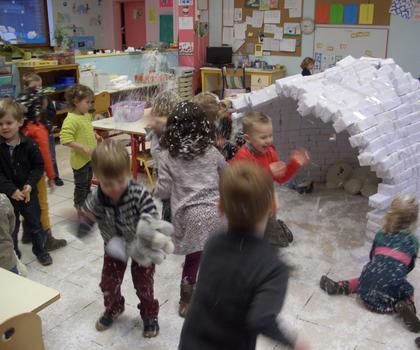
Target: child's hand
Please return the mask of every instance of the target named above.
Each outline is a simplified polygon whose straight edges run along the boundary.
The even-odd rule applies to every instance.
[[[306,150],[302,148],[303,149],[297,149],[291,152],[291,158],[300,164],[300,166],[304,166],[304,165],[308,164],[308,163],[310,159],[309,154]]]
[[[26,202],[27,204],[30,200],[30,194],[32,190],[32,187],[28,184],[24,186],[22,192],[24,195],[25,204]]]
[[[83,146],[82,147],[82,152],[88,156],[90,157],[92,155],[92,151],[89,147]]]
[[[55,189],[55,183],[54,179],[48,179],[48,186],[50,190],[50,193],[53,193]]]
[[[97,142],[99,143],[103,141],[103,137],[97,133],[95,133],[95,137]]]
[[[300,339],[301,338],[298,338],[295,344],[294,349],[295,350],[309,350],[310,348],[308,344]]]
[[[272,173],[275,177],[278,177],[283,176],[286,170],[286,166],[284,162],[279,161],[270,164],[270,169]]]
[[[16,190],[12,195],[11,197],[16,201],[21,201],[25,199],[25,196],[23,192],[19,190]]]

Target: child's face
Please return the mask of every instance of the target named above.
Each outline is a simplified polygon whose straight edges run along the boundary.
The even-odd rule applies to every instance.
[[[264,153],[267,151],[268,147],[272,145],[273,139],[273,133],[272,122],[268,123],[256,123],[253,125],[252,132],[248,134],[244,134],[244,139],[248,142],[259,152]]]
[[[312,70],[314,68],[314,64],[313,63],[309,63],[307,67],[308,70]]]
[[[28,87],[31,88],[42,88],[42,81],[33,81],[29,83]]]
[[[100,185],[101,189],[105,195],[115,202],[118,202],[121,197],[126,190],[128,186],[129,174],[124,174],[116,178],[104,178],[98,177],[98,181]]]
[[[88,113],[90,109],[91,109],[93,104],[93,100],[92,97],[87,97],[79,101],[74,103],[76,110],[82,114]]]
[[[157,134],[160,134],[167,123],[167,117],[163,116],[157,116],[153,115],[150,122],[150,126],[153,131]]]
[[[8,114],[7,113],[4,117],[0,118],[0,136],[2,136],[6,141],[10,141],[16,139],[14,138],[18,137],[19,132],[19,128],[23,126],[23,120],[19,121],[16,120],[12,115]]]

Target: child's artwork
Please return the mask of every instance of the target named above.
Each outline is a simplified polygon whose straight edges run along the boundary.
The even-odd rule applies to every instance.
[[[179,54],[182,55],[193,55],[193,42],[180,42],[179,45]]]
[[[259,9],[260,7],[260,0],[246,0],[245,7],[250,8]]]
[[[270,0],[270,8],[273,9],[277,9],[279,8],[278,1],[279,0]]]
[[[72,39],[74,43],[74,49],[79,50],[93,50],[95,47],[95,37],[93,36],[73,36]]]
[[[15,44],[48,44],[48,34],[45,25],[46,20],[44,16],[44,0],[34,0],[30,1],[24,0],[14,0],[12,5],[5,4],[0,11],[0,39]],[[9,11],[8,9],[13,9]]]
[[[270,10],[271,0],[260,0],[260,10]]]
[[[160,0],[160,8],[169,7],[173,7],[173,0]]]

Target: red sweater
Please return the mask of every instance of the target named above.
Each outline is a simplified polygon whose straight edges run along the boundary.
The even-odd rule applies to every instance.
[[[42,157],[44,162],[44,167],[48,178],[53,180],[56,176],[52,161],[49,144],[49,134],[47,129],[42,123],[29,121],[23,131],[24,135],[33,139],[38,146]]]
[[[275,150],[274,146],[270,146],[265,153],[259,154],[251,151],[246,143],[239,150],[236,154],[232,161],[232,162],[240,160],[246,160],[255,162],[261,165],[264,169],[272,174],[274,181],[275,181],[281,184],[286,182],[292,178],[300,167],[299,163],[293,159],[287,164],[286,170],[283,176],[276,177],[271,173],[270,166],[271,163],[279,162],[280,160]]]

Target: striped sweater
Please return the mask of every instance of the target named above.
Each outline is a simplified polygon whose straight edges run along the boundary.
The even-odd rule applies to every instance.
[[[106,244],[113,236],[122,236],[128,244],[135,238],[137,225],[139,221],[141,214],[148,213],[157,218],[159,217],[156,207],[149,192],[144,187],[130,179],[127,189],[117,204],[113,204],[109,198],[103,193],[100,187],[96,189],[90,194],[85,203],[83,210],[93,215],[98,223],[100,232]]]

